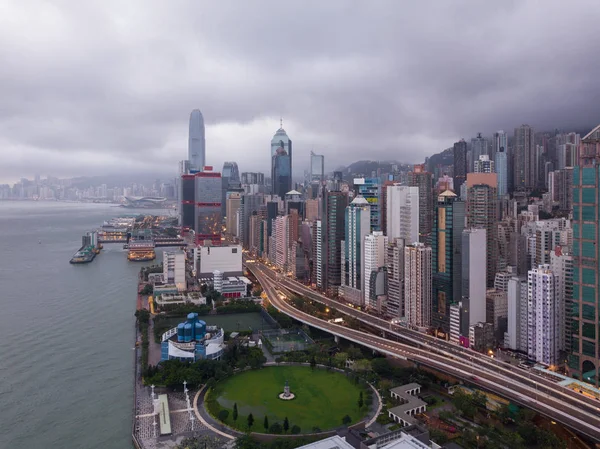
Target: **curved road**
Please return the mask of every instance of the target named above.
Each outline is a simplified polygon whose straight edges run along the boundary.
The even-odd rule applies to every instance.
[[[417,332],[391,326],[389,322],[331,300],[296,282],[282,276],[260,263],[247,263],[247,267],[251,270],[262,285],[270,301],[278,310],[306,324],[368,347],[390,356],[415,361],[478,385],[501,396],[536,410],[553,419],[566,425],[595,440],[600,442],[600,403],[580,395],[541,377],[535,376],[531,379],[526,371],[505,366],[477,353],[462,349]],[[331,323],[300,311],[281,298],[278,289],[286,289],[323,303],[399,338],[406,340],[410,344],[398,342]]]

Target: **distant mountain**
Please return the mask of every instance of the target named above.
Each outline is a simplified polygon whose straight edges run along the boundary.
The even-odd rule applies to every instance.
[[[357,177],[361,176],[370,177],[374,171],[376,174],[378,170],[382,173],[392,173],[392,165],[397,165],[400,171],[413,166],[411,165],[396,161],[377,161],[363,160],[354,162],[347,167],[343,166],[338,167],[335,171],[342,171],[344,179],[348,180],[353,177]]]
[[[426,164],[430,172],[433,172],[434,167],[441,165],[453,165],[453,148],[451,147],[439,153],[437,153],[431,156],[426,160]]]

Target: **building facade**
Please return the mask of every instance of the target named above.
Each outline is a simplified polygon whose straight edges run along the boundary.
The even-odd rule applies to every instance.
[[[189,128],[188,153],[189,170],[202,171],[206,165],[205,156],[205,127],[202,113],[199,109],[195,109],[190,113]]]
[[[482,228],[486,230],[487,244],[486,242],[487,254],[486,263],[487,287],[493,287],[495,272],[496,274],[497,254],[496,236],[497,226],[497,175],[494,173],[469,173],[467,176],[467,206],[466,210],[467,216],[467,228]]]
[[[534,360],[547,366],[554,365],[559,361],[560,337],[565,334],[562,329],[564,325],[562,318],[564,311],[556,294],[556,284],[555,277],[548,264],[542,264],[528,272],[528,313],[527,317],[528,327],[528,346],[527,350],[529,359]]]
[[[405,279],[404,277],[405,293],[405,312],[408,325],[417,328],[425,328],[430,326],[431,320],[431,275],[432,271],[431,262],[431,248],[419,242],[414,243],[405,247],[404,259]]]
[[[466,182],[467,170],[467,144],[463,139],[458,142],[454,143],[453,150],[453,157],[454,173],[453,180],[454,190],[459,196],[461,191],[461,186]]]
[[[530,189],[535,187],[535,154],[534,131],[532,127],[524,124],[515,129],[514,136],[515,144],[515,151],[513,168],[514,172],[514,186],[515,190],[520,189]]]
[[[209,243],[217,245],[221,244],[222,230],[221,203],[221,174],[217,172],[205,171],[196,173],[195,178],[195,184],[196,190],[195,197],[196,201],[194,230],[197,244],[204,244]]]
[[[281,126],[277,131],[271,141],[271,177],[272,187],[271,194],[279,196],[282,200],[286,193],[292,190],[292,141]]]
[[[413,166],[413,171],[408,173],[409,179],[409,186],[418,187],[419,193],[419,241],[423,243],[428,243],[430,238],[433,212],[433,177],[431,173],[427,171],[424,164],[418,164]]]
[[[401,238],[409,242],[414,242],[419,241],[419,221],[420,217],[419,188],[414,186],[391,185],[386,187],[386,223],[387,235],[391,239]]]
[[[380,209],[381,191],[381,184],[379,178],[354,178],[354,184],[357,191],[357,195],[360,195],[366,199],[370,206],[371,222],[371,230],[376,231],[381,231],[381,213]]]
[[[388,282],[387,315],[391,318],[399,318],[405,316],[404,299],[404,252],[405,240],[398,238],[394,239],[389,239],[387,249],[387,261]]]
[[[484,228],[472,228],[463,230],[462,241],[462,309],[463,315],[461,323],[462,327],[461,331],[463,336],[467,336],[469,327],[481,322],[486,322],[486,286],[487,272],[486,259],[487,233]]]
[[[450,306],[462,300],[462,233],[464,229],[465,215],[465,204],[452,192],[448,190],[437,196],[437,207],[435,212],[431,239],[432,255],[432,325],[446,332],[450,332]]]
[[[365,238],[370,232],[370,207],[368,202],[361,196],[357,196],[348,206],[345,211],[345,238],[341,245],[342,251],[341,259],[342,265],[341,267],[342,271],[341,279],[342,285],[341,294],[345,299],[354,304],[360,306],[365,306],[365,278],[363,274],[365,258],[364,250]]]
[[[184,251],[163,251],[163,278],[165,284],[175,284],[179,292],[187,291],[187,286],[185,264],[186,257]]]
[[[380,231],[376,231],[364,237],[364,270],[363,274],[364,282],[364,291],[365,301],[372,309],[378,309],[376,289],[371,284],[372,279],[374,278],[373,273],[377,273],[381,267],[384,267],[386,262],[386,253],[388,238]]]
[[[600,237],[598,225],[600,221],[600,165],[593,166],[595,159],[591,150],[600,149],[600,127],[598,127],[596,133],[592,132],[582,139],[582,145],[590,144],[584,147],[580,162],[591,166],[576,166],[573,170],[573,291],[572,308],[570,312],[572,325],[569,336],[572,344],[572,352],[569,358],[569,372],[571,376],[599,386],[598,369],[600,365],[600,333],[598,329],[600,322],[600,244]]]

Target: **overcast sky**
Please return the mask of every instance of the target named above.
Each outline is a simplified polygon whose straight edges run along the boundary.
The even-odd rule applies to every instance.
[[[361,159],[393,159],[412,164],[480,131],[489,136],[497,129],[509,130],[524,122],[539,129],[592,127],[600,122],[600,60],[598,56],[600,12],[599,0],[482,1],[316,0],[122,1],[63,1],[3,0],[0,4],[0,183],[39,173],[60,176],[89,175],[144,170],[176,174],[178,161],[186,158],[189,111],[201,108],[206,122],[206,162],[220,168],[225,160],[236,160],[241,171],[269,171],[270,141],[283,115],[284,127],[294,142],[294,169],[299,172],[308,167],[309,150],[326,155],[326,169]]]

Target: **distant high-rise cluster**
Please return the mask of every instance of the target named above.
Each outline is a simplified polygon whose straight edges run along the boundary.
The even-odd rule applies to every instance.
[[[302,182],[293,182],[292,143],[281,123],[271,141],[271,178],[256,172],[240,172],[235,161],[226,162],[220,174],[205,165],[203,130],[199,132],[202,115],[194,110],[190,124],[190,157],[181,176],[181,226],[194,230],[198,245],[218,245],[224,240],[242,244],[254,257],[266,260],[283,272],[329,295],[403,325],[481,352],[501,346],[548,367],[559,366],[584,382],[599,385],[600,349],[600,251],[598,247],[600,212],[600,126],[583,137],[576,133],[542,133],[527,125],[519,125],[510,135],[500,129],[487,137],[482,132],[470,139],[460,139],[444,153],[446,159],[434,158],[417,165],[371,163],[363,168],[326,174],[324,156],[311,151],[306,156],[309,162]],[[194,149],[192,143],[201,143],[202,151]]]

